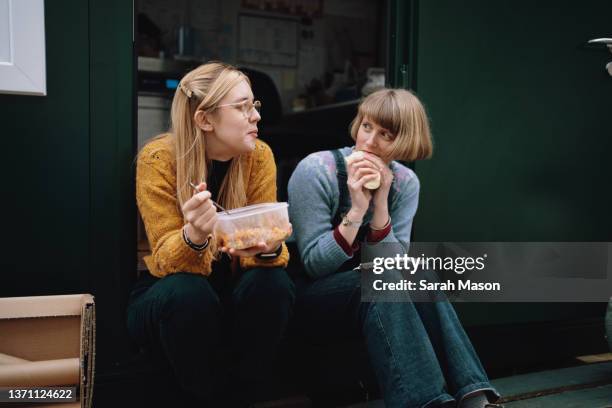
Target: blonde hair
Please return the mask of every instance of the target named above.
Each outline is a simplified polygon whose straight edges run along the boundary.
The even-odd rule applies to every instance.
[[[194,192],[190,182],[197,184],[201,181],[206,181],[212,159],[206,156],[206,141],[203,130],[195,124],[194,119],[195,114],[199,109],[210,115],[214,111],[221,100],[239,83],[244,80],[250,85],[250,81],[246,75],[231,65],[215,61],[204,64],[187,73],[181,80],[175,92],[171,109],[171,144],[174,149],[176,160],[176,172],[178,204],[180,208],[193,196]],[[246,205],[247,199],[243,176],[243,162],[240,156],[231,159],[230,165],[219,190],[219,203],[228,210]],[[212,239],[211,244],[212,253],[216,254],[216,240]]]
[[[412,161],[430,158],[433,152],[433,146],[428,118],[422,103],[412,92],[404,89],[381,89],[369,95],[360,103],[357,114],[349,126],[351,137],[355,140],[363,119],[367,118],[389,131],[396,136],[389,155],[386,159],[393,160]]]

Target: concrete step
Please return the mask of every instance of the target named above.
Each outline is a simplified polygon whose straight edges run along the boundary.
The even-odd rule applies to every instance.
[[[491,382],[504,398],[503,403],[506,408],[612,408],[612,362],[604,362],[519,375],[496,379]],[[383,400],[376,400],[348,406],[347,408],[385,408]]]

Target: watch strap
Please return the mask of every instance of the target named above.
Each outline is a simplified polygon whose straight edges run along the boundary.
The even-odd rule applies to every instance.
[[[283,246],[281,243],[279,246],[274,252],[270,253],[262,253],[255,255],[256,258],[263,259],[270,259],[275,258],[281,255]]]

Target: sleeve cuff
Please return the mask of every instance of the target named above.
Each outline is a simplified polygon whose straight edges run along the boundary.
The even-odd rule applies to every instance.
[[[355,242],[352,247],[342,235],[339,230],[339,226],[336,226],[333,231],[333,235],[335,240],[338,244],[348,256],[352,257],[355,252],[359,249],[359,243]]]
[[[367,236],[367,241],[370,243],[377,243],[381,241],[386,237],[388,236],[392,228],[391,223],[389,223],[384,229],[380,230],[375,230],[369,229]]]

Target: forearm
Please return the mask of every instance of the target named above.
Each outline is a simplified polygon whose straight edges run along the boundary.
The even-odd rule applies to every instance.
[[[353,245],[359,231],[359,225],[345,225],[341,222],[339,226],[338,225],[338,230],[342,236],[351,247]],[[365,212],[361,211],[357,209],[351,208],[346,215],[349,221],[360,224],[362,222]]]
[[[375,205],[373,216],[370,222],[370,226],[374,229],[380,230],[384,228],[387,224],[389,220],[389,212],[387,203],[386,202],[379,205]]]
[[[155,263],[155,271],[150,271],[155,275],[160,277],[177,272],[187,272],[200,273],[206,275],[211,272],[212,254],[209,248],[199,251],[190,248],[185,242],[182,235],[182,231],[178,230],[167,234],[159,239],[152,242],[152,258]]]
[[[381,243],[387,244],[394,243],[399,244],[407,250],[409,244],[413,221],[418,205],[418,194],[419,188],[418,179],[414,178],[413,184],[409,184],[402,188],[392,203],[384,206],[380,206],[375,202],[374,214],[370,226],[370,237],[376,236],[376,239],[369,241],[374,244]]]

